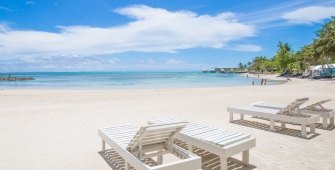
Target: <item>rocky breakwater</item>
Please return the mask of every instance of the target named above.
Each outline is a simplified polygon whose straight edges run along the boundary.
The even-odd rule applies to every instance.
[[[32,80],[36,80],[34,78],[30,77],[13,77],[9,76],[7,77],[0,77],[0,81],[19,81]]]

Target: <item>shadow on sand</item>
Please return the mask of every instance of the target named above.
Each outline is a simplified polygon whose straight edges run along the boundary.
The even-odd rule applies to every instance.
[[[207,151],[197,147],[193,146],[193,152],[202,158],[202,169],[205,170],[219,170],[221,169],[220,164],[220,157]],[[226,160],[228,160],[228,169],[231,170],[248,170],[255,169],[256,167],[250,164],[248,165],[244,165],[240,160],[230,157]],[[174,143],[179,146],[187,150],[187,143],[177,140],[175,140]]]
[[[254,121],[244,120],[236,120],[231,123],[249,127],[266,131],[270,131],[270,127],[269,123],[263,123]],[[302,138],[301,136],[301,130],[287,128],[282,128],[279,126],[275,126],[274,128],[274,132],[272,133],[276,133],[280,134],[285,135]],[[307,132],[307,138],[303,138],[309,140],[314,138],[320,135],[321,134]],[[258,117],[257,119],[259,119]]]
[[[335,128],[335,126],[329,124],[328,123],[326,128],[323,128],[323,124],[321,123],[316,123],[315,126],[316,129],[330,130],[334,130]],[[258,117],[252,116],[254,117],[250,117],[253,118],[258,119],[265,120],[269,121],[269,119],[261,118],[262,117]],[[297,125],[301,126],[300,125],[300,124],[293,123],[287,122],[286,123],[286,124]],[[276,121],[274,122],[280,123],[280,121]]]
[[[125,170],[125,164],[124,160],[117,152],[112,149],[108,149],[108,150],[98,152],[101,156],[106,162],[113,170]],[[146,159],[142,161],[149,166],[155,166],[157,162],[150,158]],[[130,170],[135,170],[134,167],[133,168],[131,165]]]
[[[193,152],[202,158],[202,169],[205,170],[220,170],[220,160],[219,156],[216,155],[196,147],[193,147]],[[124,170],[125,168],[125,163],[123,158],[119,155],[112,149],[109,149],[104,151],[98,152],[101,156],[106,162],[113,170]],[[230,170],[234,169],[235,170],[248,170],[255,169],[256,167],[252,165],[245,165],[240,161],[234,158],[230,157],[229,159],[228,157],[228,169]],[[151,159],[145,159],[144,161],[147,165],[152,166],[156,165],[156,161],[150,158]],[[187,144],[178,140],[175,140],[174,143],[179,146],[182,147],[187,150]],[[134,170],[133,166],[130,170]]]

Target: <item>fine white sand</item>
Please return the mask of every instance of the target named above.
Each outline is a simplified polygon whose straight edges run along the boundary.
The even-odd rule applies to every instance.
[[[147,120],[169,117],[176,117],[204,124],[249,134],[256,138],[256,147],[250,150],[250,165],[246,167],[240,164],[241,154],[234,155],[229,165],[236,164],[230,168],[241,169],[335,169],[335,131],[333,126],[326,130],[322,129],[321,121],[317,124],[316,135],[308,133],[308,139],[300,138],[300,126],[294,125],[287,125],[287,129],[276,132],[268,131],[269,125],[268,121],[245,116],[246,121],[237,121],[233,123],[228,123],[229,115],[226,110],[227,106],[240,105],[248,105],[253,102],[262,101],[288,103],[298,98],[309,97],[307,104],[326,99],[333,99],[325,105],[329,108],[335,108],[335,81],[305,80],[292,78],[288,83],[271,86],[260,86],[260,82],[255,82],[255,86],[210,88],[188,89],[138,90],[14,90],[7,89],[0,91],[0,170],[12,169],[112,169],[98,152],[101,148],[101,140],[97,133],[97,128],[106,126],[127,124],[146,125]],[[218,159],[210,156],[212,162],[204,165],[205,169],[219,169]],[[261,78],[276,79],[275,76],[261,76]]]

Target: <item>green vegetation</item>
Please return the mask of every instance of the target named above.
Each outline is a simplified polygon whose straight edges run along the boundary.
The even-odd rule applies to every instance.
[[[290,73],[294,72],[301,73],[307,68],[312,65],[325,65],[335,63],[335,17],[333,16],[330,21],[325,24],[321,29],[316,31],[316,38],[314,39],[312,44],[309,44],[302,47],[298,51],[294,51],[288,43],[283,43],[279,41],[276,55],[269,59],[264,56],[257,56],[250,62],[246,66],[241,63],[238,64],[238,69],[243,70],[247,69],[248,71],[261,72],[266,72],[264,73],[273,72]]]

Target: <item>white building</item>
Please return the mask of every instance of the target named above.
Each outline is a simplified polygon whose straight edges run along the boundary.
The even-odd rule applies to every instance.
[[[335,64],[328,64],[323,65],[311,66],[309,68],[305,70],[305,73],[311,76],[320,75],[320,76],[325,75],[330,75],[330,73],[334,74],[335,70]],[[329,65],[329,70],[328,68]]]

